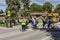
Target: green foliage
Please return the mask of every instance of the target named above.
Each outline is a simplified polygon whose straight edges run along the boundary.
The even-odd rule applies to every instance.
[[[51,3],[47,2],[42,5],[39,5],[35,3],[34,3],[30,6],[30,10],[33,12],[46,12],[51,13],[52,11],[53,5]]]
[[[4,13],[3,10],[0,10],[0,14]]]
[[[33,12],[42,12],[43,10],[43,6],[41,5],[39,5],[35,3],[34,3],[30,6],[30,10]]]
[[[20,0],[6,0],[6,4],[9,6],[6,8],[6,13],[9,9],[11,12],[11,17],[16,17],[17,16],[17,12],[19,12],[20,6]]]
[[[59,14],[60,16],[60,4],[58,4],[54,10],[54,12]]]
[[[30,3],[29,5],[30,1],[31,0],[21,0],[21,1],[24,5],[23,4],[23,9],[22,12],[24,17],[25,15],[25,17],[30,15],[29,10],[31,9],[29,7]]]
[[[49,13],[53,12],[52,11],[53,6],[50,2],[46,2],[43,6],[44,11],[48,12]]]
[[[30,4],[30,0],[21,0],[21,2],[25,5],[23,5],[25,9],[29,10],[29,4],[30,6],[29,2]]]

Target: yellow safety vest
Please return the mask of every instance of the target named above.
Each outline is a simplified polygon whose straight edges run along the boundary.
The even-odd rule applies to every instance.
[[[8,15],[10,18],[11,14],[9,10],[7,13],[7,17]]]
[[[22,19],[22,21],[21,25],[26,25],[26,20],[24,19]]]
[[[54,17],[52,18],[52,22],[58,22],[58,18]]]

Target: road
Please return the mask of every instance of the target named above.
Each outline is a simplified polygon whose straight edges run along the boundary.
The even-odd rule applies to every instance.
[[[0,40],[60,40],[60,32],[59,31],[60,29],[59,29],[55,31],[51,30],[53,31],[47,31],[46,29],[42,29],[42,28],[36,30],[32,30],[32,28],[25,30],[27,31],[22,32],[19,30],[19,26],[18,28],[0,28]],[[60,23],[56,24],[59,25],[59,24]],[[42,27],[42,26],[43,25],[39,26]]]

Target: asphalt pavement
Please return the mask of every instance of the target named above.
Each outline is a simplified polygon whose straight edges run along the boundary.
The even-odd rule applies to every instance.
[[[47,29],[43,29],[42,27],[42,23],[39,23],[38,26],[39,29],[35,30],[34,31],[31,27],[33,26],[31,24],[27,25],[29,26],[29,29],[25,29],[27,30],[23,32],[20,31],[20,27],[18,26],[11,28],[2,28],[4,27],[0,28],[0,40],[60,40],[60,26],[59,28],[60,24],[60,23],[55,24],[58,28],[58,30],[53,29],[53,30],[48,31]]]

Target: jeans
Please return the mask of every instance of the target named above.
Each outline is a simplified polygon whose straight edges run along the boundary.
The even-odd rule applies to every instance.
[[[37,29],[37,25],[35,25],[37,24],[33,25],[33,29]]]
[[[44,27],[46,23],[47,22],[43,21],[43,29]]]
[[[10,27],[12,28],[13,27],[12,24],[12,20],[10,20]]]
[[[25,31],[26,27],[26,25],[22,25],[22,31]]]
[[[48,25],[48,27],[49,29],[52,22],[49,22]]]

